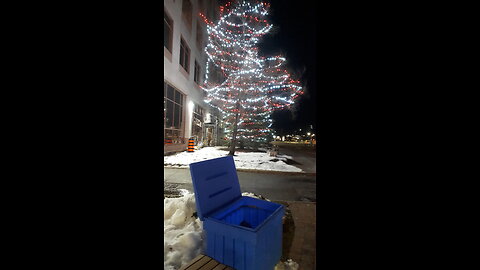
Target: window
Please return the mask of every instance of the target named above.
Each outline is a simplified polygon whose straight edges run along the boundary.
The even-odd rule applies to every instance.
[[[187,73],[189,73],[189,64],[190,50],[185,41],[181,37],[180,48],[180,65],[184,68]]]
[[[216,77],[219,83],[220,84],[224,82],[225,78],[223,71],[219,68],[216,71]]]
[[[219,14],[219,10],[218,8],[214,8],[213,11],[213,18],[211,19],[215,20],[219,18],[220,17]]]
[[[208,7],[206,10],[206,16],[209,22],[210,20],[210,22],[213,21],[213,19],[212,12],[213,14],[211,7]]]
[[[164,47],[168,49],[168,51],[172,52],[172,46],[173,26],[173,22],[164,9]]]
[[[200,66],[196,60],[194,64],[194,66],[195,70],[194,68],[194,80],[197,84],[201,84],[201,71]]]
[[[209,65],[209,77],[211,81],[212,82],[216,84],[220,84],[224,82],[225,81],[225,77],[221,69],[212,64],[213,65]]]
[[[204,110],[203,108],[196,104],[195,104],[194,108],[192,126],[192,136],[196,137],[196,141],[199,142],[203,141],[203,136]]]
[[[164,135],[166,140],[172,140],[172,143],[184,143],[184,140],[182,136],[183,110],[183,105],[184,95],[178,91],[170,85],[164,81]]]
[[[182,3],[182,16],[186,24],[188,29],[191,30],[192,24],[192,5],[190,1],[191,0],[183,0]]]
[[[202,21],[197,21],[196,38],[197,46],[200,52],[203,48],[203,28],[201,22]]]
[[[198,0],[198,4],[197,9],[198,7],[198,12],[204,14],[205,16],[206,7],[205,9],[204,1],[202,0]]]

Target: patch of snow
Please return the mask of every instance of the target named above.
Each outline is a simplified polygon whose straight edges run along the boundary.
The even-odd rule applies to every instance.
[[[174,270],[178,269],[183,265],[188,263],[203,251],[203,233],[202,222],[193,216],[195,209],[196,211],[194,194],[190,193],[186,190],[180,190],[182,197],[176,198],[164,198],[164,269]]]
[[[285,262],[281,262],[276,265],[274,269],[275,270],[298,270],[299,265],[291,259],[289,259]]]
[[[292,156],[280,154],[275,157],[279,158],[292,159]]]
[[[253,193],[248,192],[244,192],[243,191],[242,196],[246,196],[251,197],[268,201],[271,201],[267,199],[262,197],[263,196],[256,195]]]
[[[242,196],[247,196],[259,199],[261,198],[253,193],[248,192],[244,192],[243,191]]]
[[[283,155],[276,156],[277,161],[271,161],[276,159],[272,157],[267,153],[257,152],[236,152],[236,156],[234,156],[235,165],[237,169],[245,169],[256,170],[273,171],[296,172],[303,172],[300,168],[290,165],[285,162],[287,158],[291,159],[291,156]],[[164,156],[164,166],[174,166],[188,168],[189,163],[192,163],[217,158],[227,156],[228,151],[220,150],[221,147],[205,147],[192,153],[190,152],[183,152],[168,156]]]

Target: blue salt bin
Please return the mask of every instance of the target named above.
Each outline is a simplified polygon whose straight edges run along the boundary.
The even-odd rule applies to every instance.
[[[272,270],[279,261],[282,253],[282,218],[284,214],[284,209],[282,205],[253,198],[242,196],[234,162],[232,155],[224,157],[190,164],[190,170],[195,194],[197,214],[203,222],[203,227],[206,233],[207,245],[207,255],[224,264],[238,270]]]

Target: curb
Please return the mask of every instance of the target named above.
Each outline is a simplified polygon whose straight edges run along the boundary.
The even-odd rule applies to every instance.
[[[249,169],[237,168],[236,170],[240,172],[262,173],[265,174],[281,174],[296,175],[315,176],[316,176],[316,173],[298,172],[278,171],[261,170]],[[164,168],[173,169],[189,169],[189,167],[185,166],[164,166]]]
[[[297,175],[316,176],[316,173],[297,172],[278,171],[259,170],[243,169],[239,168],[241,169],[237,169],[237,171],[244,172],[258,173],[271,174],[282,174]]]
[[[316,206],[317,202],[313,202],[301,201],[293,201],[277,200],[271,200],[272,202],[277,203],[295,204],[315,204]]]

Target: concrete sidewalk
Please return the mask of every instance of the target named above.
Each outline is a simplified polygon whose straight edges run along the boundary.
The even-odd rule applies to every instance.
[[[283,255],[287,258],[290,258],[299,264],[299,270],[312,270],[316,269],[316,203],[300,202],[280,202],[283,204],[287,204],[292,214],[294,225],[293,239],[290,244],[290,247],[287,247],[288,253]],[[284,237],[289,237],[285,233],[284,231]]]
[[[308,174],[287,174],[278,173],[237,171],[240,185],[242,192],[249,192],[262,195],[270,200],[287,201],[305,201],[316,202],[316,175]],[[193,192],[192,182],[189,169],[173,168],[164,167],[164,182],[173,185],[178,188],[186,189]]]

